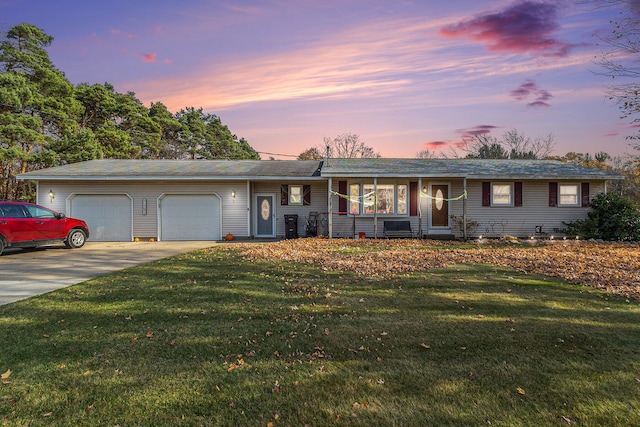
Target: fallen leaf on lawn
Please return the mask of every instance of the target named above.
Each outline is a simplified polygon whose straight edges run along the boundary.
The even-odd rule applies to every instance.
[[[426,349],[430,349],[431,347],[431,346],[425,343],[421,343],[420,346]]]
[[[518,386],[517,391],[518,393],[522,395],[525,395],[526,394],[525,390],[519,387]]]
[[[569,425],[571,425],[575,422],[574,421],[565,416],[562,416],[561,419]]]
[[[8,384],[11,382],[7,379],[11,376],[11,370],[9,369],[4,373],[0,375],[0,378],[3,384]]]
[[[147,338],[151,338],[153,336],[153,332],[147,332],[146,335]]]
[[[53,414],[53,412],[50,412],[42,414],[42,417],[51,417]]]

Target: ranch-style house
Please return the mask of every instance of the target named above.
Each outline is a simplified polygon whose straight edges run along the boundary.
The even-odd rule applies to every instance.
[[[19,174],[19,179],[36,181],[37,185],[37,203],[73,217],[84,219],[89,224],[92,241],[173,240],[222,240],[229,235],[237,239],[302,237],[313,235],[353,238],[411,237],[428,238],[464,238],[514,236],[519,237],[559,235],[566,222],[586,218],[590,201],[596,194],[607,191],[607,182],[624,178],[612,172],[548,160],[420,159],[328,159],[320,161],[204,160],[93,160]]]

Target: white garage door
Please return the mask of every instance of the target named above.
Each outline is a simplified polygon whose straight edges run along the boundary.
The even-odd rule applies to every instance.
[[[132,237],[132,208],[131,199],[125,195],[77,195],[71,201],[71,216],[85,220],[88,225],[90,233],[90,241],[131,241]]]
[[[160,212],[161,225],[160,239],[166,241],[211,240],[221,240],[221,229],[220,218],[221,214],[219,197],[211,195],[167,195],[161,199],[159,208]]]

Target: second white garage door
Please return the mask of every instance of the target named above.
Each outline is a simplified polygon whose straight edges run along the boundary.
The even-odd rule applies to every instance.
[[[132,241],[132,202],[130,197],[124,194],[106,195],[100,195],[76,195],[71,200],[71,216],[85,220],[89,228],[90,234],[89,241]]]
[[[214,195],[165,195],[160,201],[159,209],[160,213],[160,239],[164,241],[213,240],[221,240],[221,210],[220,199]]]

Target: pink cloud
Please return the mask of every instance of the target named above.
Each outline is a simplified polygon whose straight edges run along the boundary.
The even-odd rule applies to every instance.
[[[442,141],[429,141],[431,142],[426,142],[421,145],[426,149],[433,150],[433,151],[437,150],[442,151],[446,148],[450,147],[457,148],[461,148],[466,147],[467,143],[463,141],[448,141],[450,142]]]
[[[440,141],[433,141],[429,142],[426,142],[422,144],[425,148],[434,150],[442,148],[448,146],[449,144],[448,142]]]
[[[542,89],[540,89],[535,81],[527,79],[517,88],[511,91],[509,95],[519,101],[523,101],[531,97],[535,99],[531,102],[527,103],[527,107],[550,107],[551,105],[546,102],[554,96],[549,91]]]
[[[140,54],[144,62],[155,62],[156,58],[156,53],[150,53],[146,54]]]
[[[559,40],[552,37],[553,32],[559,28],[556,18],[557,5],[549,3],[541,3],[530,1],[526,1],[521,3],[515,4],[500,12],[481,15],[474,18],[444,27],[440,31],[441,35],[448,38],[462,37],[485,44],[487,51],[494,52],[527,53],[537,56],[564,57],[568,55],[571,49],[577,46]]]
[[[635,130],[640,128],[640,124],[618,123],[617,122],[616,127],[616,128],[609,131],[604,134],[604,136],[609,137],[616,137],[623,133],[625,134],[632,130],[635,131]]]
[[[493,129],[497,129],[497,126],[489,125],[479,125],[474,127],[466,129],[459,129],[455,131],[463,137],[463,139],[468,138],[472,138],[477,135],[486,134],[490,134]]]

